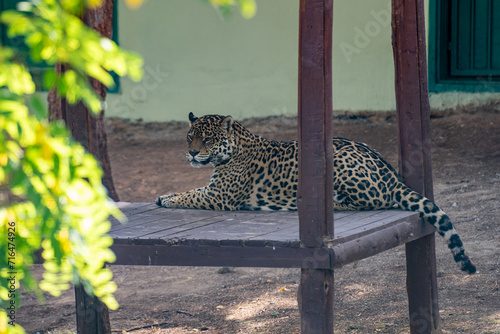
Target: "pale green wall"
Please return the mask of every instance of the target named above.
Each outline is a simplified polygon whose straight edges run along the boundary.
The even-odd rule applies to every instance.
[[[147,73],[146,84],[138,84],[123,80],[122,95],[109,95],[107,115],[150,120],[185,120],[187,112],[231,114],[238,118],[297,113],[298,0],[258,0],[258,13],[252,20],[245,20],[236,14],[227,19],[221,20],[213,9],[197,0],[149,0],[139,10],[133,11],[120,2],[119,7],[120,44],[125,48],[137,51],[144,56],[146,68],[162,72],[159,83]],[[334,110],[394,110],[392,54],[390,35],[389,0],[336,0],[334,10]],[[377,14],[386,16],[380,24]]]
[[[137,11],[130,10],[120,0],[119,9],[120,44],[125,48],[139,52],[144,56],[146,68],[153,72],[157,70],[163,74],[155,80],[146,70],[147,85],[123,80],[122,95],[109,96],[107,115],[150,120],[185,120],[190,111],[200,114],[210,113],[231,114],[238,118],[296,113],[297,106],[297,65],[298,1],[284,0],[258,1],[258,14],[251,20],[246,20],[237,15],[221,20],[213,9],[198,0],[149,0]]]
[[[149,0],[138,10],[131,10],[120,0],[119,7],[119,21],[120,43],[123,47],[141,53],[145,60],[146,75],[142,83],[134,83],[122,79],[122,95],[108,95],[107,115],[150,121],[185,120],[190,111],[200,114],[211,113],[230,114],[239,119],[250,117],[289,114],[295,114],[297,110],[298,0],[258,0],[258,13],[252,20],[242,19],[237,13],[226,19],[219,18],[213,9],[198,0]],[[390,17],[390,0],[334,0],[333,103],[335,112],[352,111],[382,111],[395,109],[393,60],[392,55]],[[431,106],[441,108],[451,108],[464,103],[481,101],[492,96],[458,93],[430,94]]]
[[[345,110],[354,111],[364,110],[383,111],[395,109],[394,80],[394,73],[391,40],[391,16],[389,0],[340,0],[334,2],[333,73],[333,100],[334,110],[339,111]]]

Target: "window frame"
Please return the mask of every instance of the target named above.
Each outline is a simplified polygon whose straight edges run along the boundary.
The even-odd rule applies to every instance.
[[[500,92],[500,76],[490,76],[479,75],[475,77],[459,76],[452,76],[450,66],[451,62],[449,48],[448,50],[451,35],[450,10],[449,4],[451,0],[429,0],[429,30],[428,61],[428,84],[430,92],[444,92],[453,91],[476,92]]]

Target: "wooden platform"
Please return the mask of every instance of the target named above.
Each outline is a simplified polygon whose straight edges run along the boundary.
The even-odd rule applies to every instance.
[[[434,232],[434,228],[422,222],[417,213],[398,210],[364,211],[360,212],[336,212],[334,216],[335,222],[335,240],[325,240],[323,248],[307,248],[300,245],[298,215],[293,212],[260,212],[238,211],[234,212],[195,210],[167,209],[148,203],[129,203],[121,202],[117,205],[129,219],[124,225],[113,219],[110,234],[114,240],[113,250],[117,256],[116,265],[168,265],[213,266],[268,267],[331,268],[352,262],[419,238]]]

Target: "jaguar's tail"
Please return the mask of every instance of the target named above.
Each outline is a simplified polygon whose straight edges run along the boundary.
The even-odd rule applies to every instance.
[[[436,228],[438,233],[445,239],[454,257],[454,259],[463,271],[472,274],[476,272],[476,267],[465,253],[462,242],[458,234],[448,216],[434,203],[430,200],[407,187],[406,185],[401,184],[396,187],[393,200],[403,209],[410,211],[420,212],[421,216],[423,216],[425,220]]]

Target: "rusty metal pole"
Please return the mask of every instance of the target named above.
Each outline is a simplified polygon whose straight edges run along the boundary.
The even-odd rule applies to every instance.
[[[332,38],[333,0],[300,0],[299,57],[299,95],[298,99],[299,127],[299,186],[297,196],[302,247],[317,248],[317,257],[329,255],[322,249],[325,238],[333,238],[333,177],[332,116]],[[301,270],[301,280],[298,296],[299,308],[301,312],[301,333],[333,333],[333,302],[334,288],[333,269],[323,270],[313,268],[315,259],[311,259],[311,263],[305,264]]]
[[[408,186],[433,200],[432,183],[432,174],[430,158],[430,110],[428,98],[424,7],[423,0],[392,0],[392,17],[393,47],[395,67],[396,101],[399,143],[399,168],[400,174]],[[441,333],[438,302],[435,249],[435,235],[433,234],[406,244],[407,276],[407,290],[409,302],[410,324],[410,333]]]

